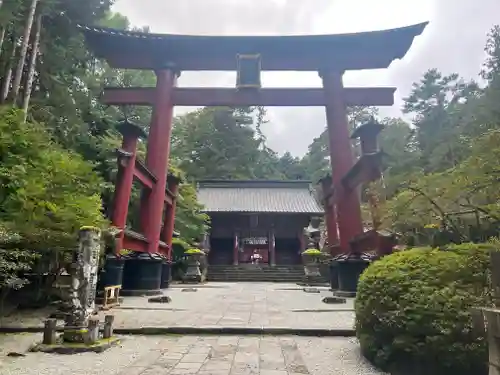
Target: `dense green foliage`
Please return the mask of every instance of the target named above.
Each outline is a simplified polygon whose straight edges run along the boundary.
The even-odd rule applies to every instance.
[[[490,33],[485,48],[487,55],[481,74],[486,84],[483,88],[473,81],[467,82],[455,74],[445,75],[434,69],[429,70],[419,82],[414,84],[413,90],[405,101],[404,111],[414,117],[415,131],[407,132],[406,139],[395,156],[385,172],[385,189],[378,190],[387,197],[387,204],[383,207],[385,224],[403,234],[403,239],[410,244],[416,243],[437,245],[444,242],[483,241],[494,235],[498,235],[498,226],[500,217],[498,168],[500,131],[500,114],[497,103],[500,98],[500,27],[496,26]],[[429,225],[437,227],[439,232],[429,236],[426,229]],[[388,148],[389,156],[396,149]]]
[[[40,124],[32,122],[23,123],[21,112],[10,107],[2,107],[0,111],[0,230],[3,234],[0,244],[0,286],[18,287],[26,281],[19,274],[28,271],[40,254],[48,250],[56,251],[74,247],[74,235],[82,225],[90,224],[100,226],[105,225],[100,196],[104,182],[93,170],[93,165],[75,153],[64,149],[52,140],[44,127]]]
[[[471,307],[492,305],[489,284],[489,252],[493,249],[492,245],[463,244],[450,246],[445,249],[418,248],[393,254],[371,264],[360,278],[356,301],[356,330],[364,354],[377,365],[386,369],[395,366],[420,366],[430,374],[485,374],[487,355],[485,338],[477,335],[472,328]]]
[[[0,223],[25,237],[39,235],[40,230],[57,232],[54,237],[75,233],[83,225],[88,224],[101,226],[104,222],[101,210],[101,201],[100,194],[103,188],[104,182],[93,170],[92,164],[82,159],[80,155],[64,149],[52,140],[43,126],[34,122],[22,123],[20,111],[8,107],[0,109],[0,184]]]

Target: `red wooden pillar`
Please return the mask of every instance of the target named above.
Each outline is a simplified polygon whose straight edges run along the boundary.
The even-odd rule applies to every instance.
[[[171,68],[156,71],[157,78],[155,102],[153,108],[152,116],[148,139],[146,159],[146,167],[158,178],[152,190],[145,198],[141,204],[141,216],[143,232],[148,241],[148,253],[158,253],[165,199],[168,169],[168,161],[170,149],[170,142],[172,126],[173,112],[172,95],[176,82],[177,75]]]
[[[337,208],[337,218],[340,240],[340,248],[342,252],[348,252],[350,249],[349,241],[364,231],[363,229],[359,196],[357,190],[348,191],[344,189],[341,183],[342,179],[355,163],[351,146],[346,107],[344,100],[344,91],[341,72],[326,71],[320,73],[323,83],[324,92],[326,99],[326,114],[331,162],[335,201]]]
[[[275,242],[275,235],[274,228],[271,228],[269,232],[269,238],[268,242],[269,250],[269,263],[271,266],[275,266],[276,264]]]
[[[335,208],[333,205],[327,203],[325,207],[325,218],[327,230],[328,241],[328,245],[331,251],[336,248],[336,245],[338,245],[339,239],[337,222]],[[336,254],[331,253],[335,256]]]
[[[122,134],[123,137],[121,150],[119,150],[118,163],[118,171],[115,184],[115,188],[113,208],[111,217],[112,225],[120,229],[125,229],[126,225],[129,204],[133,182],[135,169],[137,143],[139,137],[145,135],[143,131],[137,126],[126,121],[117,126],[118,131]],[[116,251],[122,250],[123,246],[124,234],[123,231],[117,239]]]
[[[338,244],[339,240],[338,231],[336,212],[335,206],[333,202],[333,195],[332,179],[330,175],[320,180],[323,194],[323,205],[325,209],[325,221],[327,230],[328,242],[331,254],[334,255],[338,250]]]
[[[233,265],[238,265],[239,263],[239,237],[237,232],[235,232],[234,235],[233,254]]]
[[[170,175],[167,181],[168,189],[172,195],[172,204],[167,206],[165,212],[165,216],[163,228],[163,241],[167,244],[168,248],[167,258],[171,261],[172,247],[172,242],[174,230],[175,222],[175,216],[177,197],[178,191],[179,181],[175,176]]]

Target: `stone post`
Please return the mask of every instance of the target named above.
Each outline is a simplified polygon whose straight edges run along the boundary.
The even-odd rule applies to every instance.
[[[99,339],[99,320],[97,319],[89,319],[88,322],[88,330],[87,334],[86,341],[85,343],[88,345],[92,345],[96,343]]]
[[[55,319],[46,319],[43,334],[43,339],[42,343],[45,345],[54,345],[56,342],[57,337],[56,336],[57,320]]]
[[[105,316],[105,320],[103,336],[104,339],[108,339],[112,337],[113,335],[113,328],[114,316],[112,315],[107,315]]]
[[[491,265],[491,283],[493,294],[494,308],[483,308],[482,310],[484,315],[483,326],[486,321],[486,336],[488,345],[489,357],[489,375],[500,375],[500,311],[499,307],[500,303],[500,252],[492,251],[490,255]],[[481,325],[477,318],[474,325],[476,330],[481,329]]]
[[[488,345],[489,357],[489,375],[500,375],[500,345],[499,341],[498,336],[500,332],[500,311],[497,309],[483,309],[484,318],[486,322],[486,336]],[[478,327],[478,323],[476,322],[476,327]],[[483,323],[484,326],[484,320]]]
[[[86,335],[89,323],[89,319],[95,311],[95,303],[99,258],[101,247],[101,234],[99,228],[89,227],[81,227],[79,235],[79,241],[78,248],[74,254],[74,259],[70,269],[71,281],[71,286],[69,296],[69,304],[70,310],[65,319],[64,341],[73,342],[85,342]]]

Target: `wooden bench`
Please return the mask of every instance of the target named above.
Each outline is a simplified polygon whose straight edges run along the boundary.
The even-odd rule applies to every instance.
[[[119,306],[120,302],[119,301],[120,291],[122,286],[120,285],[113,285],[115,286],[110,286],[104,287],[104,292],[103,301],[101,309],[103,310],[107,310],[115,306]]]

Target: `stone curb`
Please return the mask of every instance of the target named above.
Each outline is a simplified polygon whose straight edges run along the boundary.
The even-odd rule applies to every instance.
[[[142,327],[140,328],[116,328],[112,331],[116,334],[127,335],[198,335],[271,335],[273,336],[284,335],[319,337],[355,337],[355,329],[332,329],[310,328],[284,328],[262,327]],[[39,333],[43,332],[43,327],[0,327],[0,333]],[[62,331],[62,327],[57,330]]]

